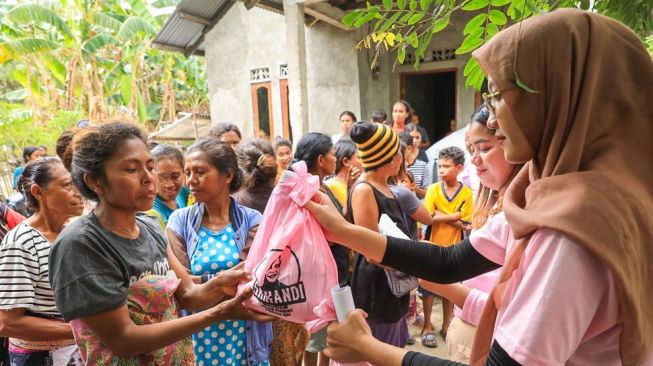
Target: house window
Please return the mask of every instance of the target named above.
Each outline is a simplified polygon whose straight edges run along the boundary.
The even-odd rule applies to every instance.
[[[257,83],[251,84],[254,122],[254,128],[257,137],[265,138],[269,140],[273,134],[274,129],[273,124],[271,100],[271,86],[269,81],[267,82]]]
[[[286,64],[281,64],[279,68],[279,78],[282,79],[287,79],[288,77],[288,65]]]
[[[263,68],[259,68],[250,70],[250,82],[252,83],[256,83],[261,82],[270,81],[270,70],[267,66]]]

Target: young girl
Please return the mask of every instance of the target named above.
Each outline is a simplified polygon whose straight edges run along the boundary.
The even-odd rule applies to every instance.
[[[151,210],[146,211],[147,214],[156,217],[164,230],[170,216],[176,209],[185,207],[185,200],[179,196],[180,191],[184,185],[184,179],[183,168],[184,160],[181,151],[175,147],[168,145],[159,145],[151,150],[152,157],[155,159],[155,168],[158,178],[157,191],[153,206]]]
[[[403,217],[403,213],[387,183],[389,178],[397,175],[403,158],[399,152],[399,141],[395,132],[386,125],[361,121],[352,126],[351,138],[357,144],[363,167],[365,171],[352,188],[348,202],[348,216],[354,224],[375,231],[379,230],[378,225],[381,215],[386,214],[408,236],[409,231]],[[397,297],[391,292],[385,270],[381,267],[367,261],[363,255],[358,254],[355,259],[352,278],[352,291],[356,305],[364,309],[369,315],[368,322],[372,328],[374,336],[381,341],[395,346],[404,347],[408,338],[408,330],[405,318],[408,310],[409,294]]]
[[[184,170],[188,186],[197,201],[195,205],[175,211],[171,216],[166,231],[168,239],[178,258],[194,276],[201,277],[203,281],[229,271],[245,259],[262,215],[256,211],[240,205],[229,195],[239,189],[243,180],[243,175],[238,166],[236,154],[229,144],[210,138],[199,140],[188,148]],[[195,356],[199,363],[210,364],[235,365],[268,365],[272,335],[271,324],[241,321],[236,318],[228,318],[216,321],[193,335]]]
[[[68,220],[82,213],[83,201],[79,193],[72,183],[71,176],[58,158],[41,158],[28,162],[17,185],[24,196],[29,207],[35,214],[8,232],[0,246],[0,320],[1,327],[0,334],[10,340],[9,348],[11,364],[15,366],[30,365],[82,365],[70,325],[64,322],[60,313],[56,306],[49,281],[48,260],[52,245]]]
[[[288,169],[292,160],[293,153],[292,152],[292,146],[291,142],[281,137],[277,137],[273,145],[275,154],[275,157],[277,161],[277,174],[275,180],[275,186],[278,181],[281,175],[284,170]]]
[[[50,258],[50,280],[57,306],[66,321],[70,322],[85,365],[195,365],[189,335],[219,320],[260,316],[245,310],[240,304],[251,292],[228,301],[218,304],[225,296],[234,296],[237,282],[249,276],[239,271],[229,271],[201,285],[196,285],[166,245],[160,226],[151,217],[136,214],[151,208],[156,194],[156,181],[155,164],[142,133],[136,126],[120,123],[110,123],[84,129],[73,140],[72,176],[74,184],[86,198],[98,202],[95,210],[69,224],[56,240]],[[208,309],[186,317],[178,318],[177,302],[185,309]]]

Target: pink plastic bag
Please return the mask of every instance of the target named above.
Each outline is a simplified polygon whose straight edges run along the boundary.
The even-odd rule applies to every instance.
[[[309,332],[314,333],[336,319],[330,289],[338,285],[337,268],[326,239],[319,223],[310,211],[302,207],[318,192],[320,186],[319,177],[309,174],[304,161],[292,165],[293,171],[284,171],[279,183],[272,193],[247,258],[244,270],[252,274],[254,280],[239,285],[239,293],[247,286],[253,289],[254,295],[245,302],[245,307],[292,322],[304,324]]]

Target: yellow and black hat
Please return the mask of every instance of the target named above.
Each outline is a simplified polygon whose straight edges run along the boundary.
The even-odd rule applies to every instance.
[[[359,121],[353,125],[350,131],[350,137],[357,145],[361,161],[364,169],[371,170],[384,165],[390,162],[399,149],[400,144],[396,133],[389,127],[383,124],[373,122]]]

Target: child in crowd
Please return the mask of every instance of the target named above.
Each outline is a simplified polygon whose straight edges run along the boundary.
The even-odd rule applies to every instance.
[[[438,161],[438,171],[440,182],[435,183],[428,188],[424,201],[426,208],[434,217],[434,222],[428,239],[437,245],[444,246],[450,246],[462,240],[462,232],[469,229],[473,211],[473,194],[470,188],[465,186],[457,180],[458,174],[462,171],[465,160],[464,153],[461,149],[451,146],[440,151]],[[426,347],[434,347],[435,337],[430,317],[432,309],[434,295],[422,288],[424,313],[423,337],[422,342]],[[443,298],[443,323],[440,333],[444,339],[453,314],[453,303]]]
[[[400,140],[406,147],[406,151],[404,155],[404,160],[407,171],[411,173],[413,177],[413,181],[415,182],[415,192],[420,199],[425,197],[426,191],[431,182],[431,178],[427,163],[417,158],[419,154],[419,148],[414,143],[413,137],[407,132],[403,132],[398,135]]]
[[[371,117],[371,121],[373,122],[385,124],[391,126],[392,122],[392,121],[388,122],[387,119],[387,114],[384,110],[380,109],[377,109],[372,113]]]
[[[183,169],[184,159],[181,151],[174,146],[166,145],[158,145],[150,151],[156,162],[155,168],[158,176],[158,182],[156,191],[156,195],[152,209],[145,213],[156,218],[157,218],[163,229],[165,230],[169,217],[176,209],[186,207],[188,197],[179,194],[184,185],[185,179]]]
[[[292,143],[288,140],[282,137],[276,137],[273,145],[276,161],[277,159],[277,174],[275,180],[275,186],[278,181],[281,175],[281,173],[289,167],[292,160],[293,153],[292,150]]]

